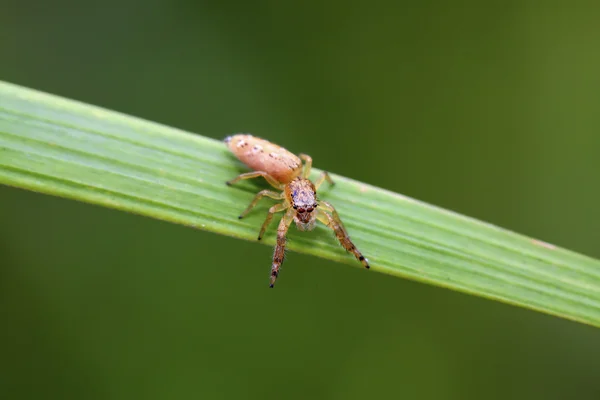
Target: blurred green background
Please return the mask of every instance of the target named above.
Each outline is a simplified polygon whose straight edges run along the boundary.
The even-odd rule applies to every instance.
[[[101,2],[23,2],[0,0],[0,79],[127,113],[220,139],[233,132],[253,132],[295,151],[312,154],[316,166],[454,210],[598,258],[600,142],[600,2],[444,2],[337,2],[109,0]],[[277,288],[268,290],[271,248],[71,201],[0,187],[0,394],[1,398],[170,399],[347,399],[370,398],[435,399],[600,399],[600,330],[510,306],[290,252]]]

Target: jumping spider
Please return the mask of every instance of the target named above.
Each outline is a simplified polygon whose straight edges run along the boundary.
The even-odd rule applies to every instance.
[[[334,231],[337,238],[343,247],[350,252],[362,263],[364,267],[369,268],[368,261],[355,246],[351,240],[336,210],[330,203],[317,199],[316,192],[323,182],[334,183],[327,172],[322,172],[314,184],[308,179],[312,164],[312,158],[305,154],[294,155],[285,149],[268,141],[246,134],[239,134],[225,138],[225,143],[238,159],[254,170],[240,175],[226,183],[230,185],[242,180],[260,177],[264,177],[268,183],[282,192],[276,192],[269,190],[261,190],[239,217],[241,219],[250,212],[263,197],[284,201],[271,207],[258,235],[260,241],[275,213],[285,211],[277,230],[277,240],[271,269],[270,288],[274,287],[284,256],[286,241],[286,233],[293,220],[300,231],[313,230],[317,219]],[[305,162],[303,168],[301,159]]]

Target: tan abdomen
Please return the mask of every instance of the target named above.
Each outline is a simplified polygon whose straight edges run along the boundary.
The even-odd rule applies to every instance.
[[[284,148],[254,136],[245,134],[239,134],[228,137],[226,141],[229,148],[238,159],[255,171],[264,171],[282,183],[288,183],[298,176],[299,176],[302,170],[302,162],[297,156],[291,153]]]

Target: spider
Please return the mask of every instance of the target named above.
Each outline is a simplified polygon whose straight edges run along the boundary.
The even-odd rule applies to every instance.
[[[317,199],[316,190],[326,181],[333,186],[333,181],[327,172],[322,172],[314,184],[308,179],[312,165],[312,158],[305,154],[295,155],[283,148],[266,140],[247,134],[238,134],[225,138],[225,142],[234,155],[254,171],[241,174],[235,178],[225,183],[231,185],[241,180],[263,177],[269,184],[280,191],[262,190],[257,194],[246,209],[239,215],[240,219],[247,215],[263,197],[284,201],[271,207],[258,235],[258,240],[261,240],[275,213],[285,211],[277,230],[277,239],[272,262],[270,281],[270,287],[273,288],[284,259],[287,231],[293,220],[300,231],[308,231],[314,229],[317,219],[334,231],[337,238],[343,247],[357,258],[365,268],[370,268],[368,261],[356,247],[351,240],[336,210],[330,203]]]

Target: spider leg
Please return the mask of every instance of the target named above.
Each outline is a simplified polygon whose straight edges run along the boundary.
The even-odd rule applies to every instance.
[[[354,254],[355,257],[362,263],[365,268],[370,268],[368,261],[356,247],[351,240],[338,215],[334,208],[331,206],[333,216],[324,211],[325,207],[322,207],[323,201],[320,206],[321,208],[317,209],[317,219],[334,231],[337,238],[341,245],[348,251]]]
[[[312,157],[303,153],[298,156],[305,162],[304,169],[302,175],[303,178],[308,179],[311,171],[312,165]],[[326,171],[323,171],[319,176],[315,182],[315,189],[318,189],[325,180],[332,185],[334,185],[334,182]]]
[[[326,201],[319,201],[319,207],[323,210],[328,212],[332,215],[334,220],[345,230],[346,229],[339,215],[336,210],[332,204]]]
[[[308,179],[312,166],[312,159],[313,158],[306,154],[301,153],[303,154],[299,154],[299,158],[301,158],[305,162],[304,166],[303,175],[302,173],[303,178]]]
[[[239,217],[240,219],[242,218],[250,212],[263,197],[269,197],[273,199],[279,200],[283,198],[283,194],[282,193],[278,193],[268,190],[262,190],[256,194],[254,198],[246,209],[241,213]]]
[[[281,220],[277,232],[277,241],[276,246],[274,252],[272,265],[271,272],[270,283],[270,287],[273,288],[279,273],[279,270],[284,260],[286,240],[286,235],[290,225],[293,220],[294,211],[291,207]]]
[[[283,190],[285,185],[279,182],[273,177],[266,172],[262,171],[255,171],[251,172],[243,173],[231,180],[226,182],[227,185],[231,185],[241,180],[250,179],[255,178],[261,176],[265,178],[269,184],[278,189]]]
[[[269,209],[267,216],[263,224],[259,233],[258,240],[261,240],[265,232],[273,217],[274,213],[283,211],[289,207],[289,206],[286,201],[285,203],[276,204]]]
[[[330,185],[334,185],[335,184],[331,177],[330,176],[327,171],[323,171],[316,180],[314,186],[315,184],[315,191],[316,189],[317,191],[324,181],[327,181]]]

